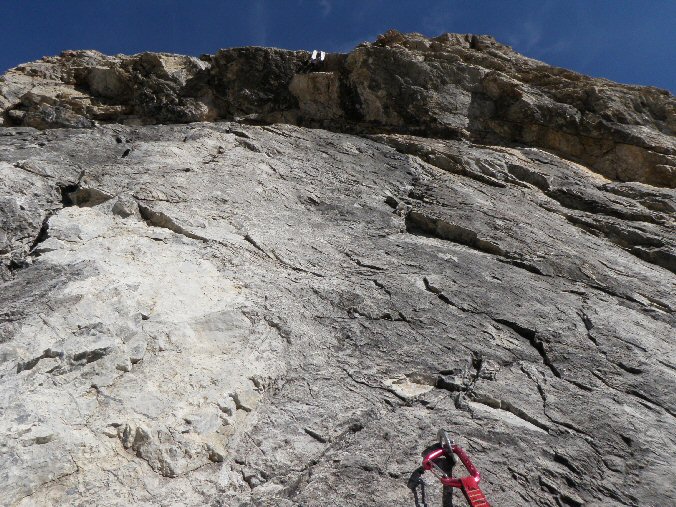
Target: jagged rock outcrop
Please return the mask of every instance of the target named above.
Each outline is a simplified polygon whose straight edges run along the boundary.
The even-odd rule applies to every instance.
[[[0,83],[0,269],[0,499],[6,505],[414,505],[406,481],[439,427],[446,428],[467,448],[484,475],[485,492],[494,505],[669,505],[676,495],[673,473],[676,426],[676,282],[674,98],[668,92],[593,79],[528,59],[489,38],[448,34],[433,39],[392,32],[313,68],[306,53],[263,48],[229,49],[198,58],[159,54],[111,57],[84,50],[13,68]]]
[[[6,123],[38,128],[91,126],[94,121],[135,124],[207,121],[215,119],[243,119],[266,123],[279,121],[334,130],[379,133],[383,130],[496,144],[520,143],[544,148],[577,161],[611,179],[673,187],[676,180],[675,100],[668,92],[654,88],[622,85],[552,67],[522,56],[489,37],[448,34],[432,39],[391,31],[372,44],[364,43],[348,54],[330,54],[318,68],[310,68],[308,52],[258,48],[229,49],[198,58],[158,53],[111,57],[92,51],[71,51],[11,70],[0,84],[0,106]]]

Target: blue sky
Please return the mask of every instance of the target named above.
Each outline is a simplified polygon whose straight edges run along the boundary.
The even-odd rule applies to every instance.
[[[68,49],[97,49],[107,54],[163,51],[197,55],[214,52],[218,48],[249,45],[262,45],[296,49],[324,49],[328,51],[347,51],[363,40],[371,40],[389,28],[432,35],[447,32],[490,34],[528,56],[588,74],[627,83],[654,85],[676,92],[676,0],[309,0],[0,0],[0,72],[19,64]]]

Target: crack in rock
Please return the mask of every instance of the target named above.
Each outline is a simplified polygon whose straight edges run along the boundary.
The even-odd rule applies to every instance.
[[[148,207],[138,202],[138,208],[142,218],[144,219],[149,226],[164,228],[189,238],[204,242],[208,242],[209,240],[202,236],[193,233],[178,224],[170,217],[164,213],[155,211]]]
[[[19,362],[16,367],[16,374],[20,373],[23,371],[31,370],[38,364],[40,360],[50,358],[63,358],[64,355],[63,352],[58,351],[54,351],[50,349],[46,349],[41,355],[27,361],[23,362]]]
[[[531,416],[508,401],[493,398],[485,394],[475,394],[470,395],[470,401],[481,404],[493,409],[505,411],[530,424],[545,432],[549,432],[550,428],[549,426],[536,418]]]
[[[563,377],[559,371],[549,358],[543,342],[539,337],[536,331],[523,327],[516,323],[505,319],[494,319],[496,322],[506,326],[511,329],[526,340],[526,341],[532,345],[541,357],[544,365],[547,366],[553,375],[558,378]]]
[[[438,219],[425,214],[418,211],[412,210],[405,216],[405,224],[407,232],[419,235],[426,235],[454,242],[474,249],[484,253],[500,256],[507,256],[507,252],[495,243],[479,238],[476,232],[472,230],[446,221],[442,219]]]

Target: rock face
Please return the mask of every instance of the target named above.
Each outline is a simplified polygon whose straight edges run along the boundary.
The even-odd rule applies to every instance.
[[[71,51],[11,70],[0,84],[0,107],[6,124],[28,126],[40,129],[56,127],[89,127],[96,121],[132,124],[179,123],[232,119],[263,123],[281,122],[358,133],[394,132],[495,144],[516,143],[544,148],[581,163],[611,179],[671,187],[676,186],[676,101],[668,92],[653,88],[621,85],[600,79],[594,79],[524,57],[489,37],[448,34],[432,39],[390,31],[371,44],[362,44],[349,54],[333,54],[315,69],[309,63],[309,52],[256,48],[227,49],[199,58],[157,53],[110,57],[91,51]]]
[[[5,505],[196,505],[319,506],[414,505],[406,481],[439,428],[449,429],[483,472],[484,491],[493,505],[669,505],[676,496],[676,369],[675,100],[668,92],[589,78],[526,58],[487,37],[448,34],[433,39],[390,32],[313,68],[306,53],[263,48],[230,49],[199,58],[160,54],[109,57],[91,51],[71,52],[13,69],[0,80],[0,236],[0,496]],[[429,503],[438,501],[438,486],[429,478]]]

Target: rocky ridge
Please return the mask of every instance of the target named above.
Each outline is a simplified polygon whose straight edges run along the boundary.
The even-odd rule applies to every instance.
[[[674,141],[676,102],[668,92],[654,88],[622,85],[588,77],[527,58],[487,36],[445,34],[433,39],[390,31],[373,43],[364,43],[348,54],[329,54],[324,63],[311,69],[308,52],[252,47],[221,50],[199,58],[157,53],[110,57],[94,51],[66,51],[61,55],[11,69],[0,83],[0,107],[5,124],[44,128],[92,126],[96,121],[132,124],[179,123],[233,119],[266,124],[278,122],[357,133],[386,131],[494,144],[519,143],[543,148],[579,162],[611,179],[674,187],[676,179],[676,145]]]
[[[260,48],[229,49],[198,58],[154,53],[113,57],[90,51],[71,51],[12,69],[0,79],[0,277],[0,493],[7,505],[346,505],[414,505],[405,481],[440,426],[457,436],[483,472],[487,495],[494,505],[667,505],[674,497],[676,391],[675,322],[676,100],[666,91],[593,79],[529,59],[488,37],[447,34],[434,38],[391,32],[313,67],[307,52]]]

